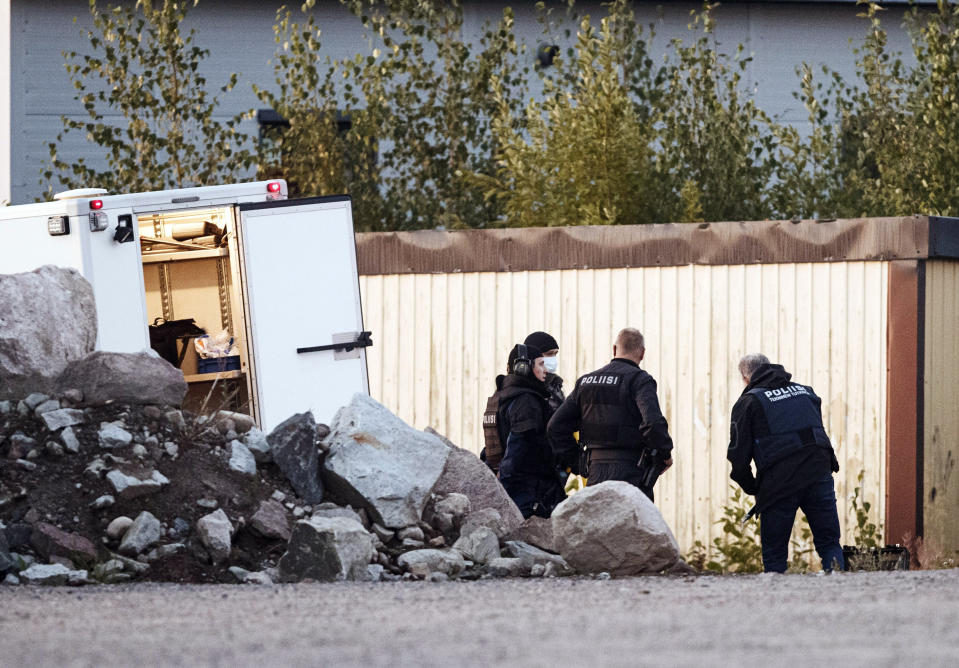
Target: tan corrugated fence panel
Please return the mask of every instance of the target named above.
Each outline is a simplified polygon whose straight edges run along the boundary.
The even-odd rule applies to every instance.
[[[944,260],[930,261],[926,265],[925,361],[924,372],[924,494],[923,504],[925,537],[932,540],[932,546],[952,556],[959,547],[959,521],[955,518],[959,504],[959,480],[951,479],[957,472],[957,460],[959,456],[959,386],[956,381],[959,376],[959,338],[955,335],[959,330],[959,262]]]
[[[647,352],[643,367],[657,379],[660,402],[676,446],[676,465],[657,484],[657,501],[685,553],[697,539],[707,543],[720,534],[716,525],[730,493],[726,456],[730,409],[743,388],[735,365],[742,354],[762,351],[793,373],[796,381],[812,385],[823,399],[824,418],[843,467],[836,480],[845,542],[851,542],[855,518],[845,501],[854,488],[859,470],[866,470],[865,490],[876,519],[883,516],[884,483],[885,347],[887,271],[881,262],[659,267],[618,269],[361,276],[365,323],[373,333],[374,345],[368,352],[372,395],[417,428],[433,427],[463,447],[478,452],[482,445],[481,415],[497,374],[504,371],[510,347],[538,328],[552,333],[560,343],[560,373],[569,389],[576,377],[608,362],[613,338],[621,327],[634,326],[645,332]]]

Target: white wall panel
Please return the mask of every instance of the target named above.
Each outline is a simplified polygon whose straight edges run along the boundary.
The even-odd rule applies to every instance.
[[[643,330],[648,346],[643,367],[657,379],[660,402],[676,447],[676,464],[657,484],[657,502],[685,552],[697,539],[707,543],[720,534],[716,525],[730,494],[726,453],[730,410],[743,389],[736,365],[745,352],[763,352],[786,367],[798,382],[812,384],[823,400],[824,420],[843,466],[836,479],[846,543],[856,520],[846,502],[860,470],[866,470],[865,495],[878,518],[884,516],[886,322],[887,274],[884,262],[852,262],[790,265],[700,266],[533,272],[361,276],[365,320],[376,341],[368,354],[372,395],[417,428],[433,427],[456,443],[477,453],[482,446],[481,416],[495,376],[503,372],[510,347],[538,328],[554,334],[560,345],[560,373],[570,388],[576,377],[608,362],[613,339],[618,330],[629,325]]]

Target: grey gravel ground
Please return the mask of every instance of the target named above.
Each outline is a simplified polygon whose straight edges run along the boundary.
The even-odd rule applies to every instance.
[[[267,666],[486,666],[491,665],[572,666],[959,666],[959,570],[926,572],[860,573],[825,576],[712,576],[668,578],[505,580],[460,583],[308,584],[273,586],[201,586],[145,585],[80,588],[0,587],[0,666]]]

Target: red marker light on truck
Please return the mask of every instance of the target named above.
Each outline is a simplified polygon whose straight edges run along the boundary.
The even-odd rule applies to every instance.
[[[267,191],[270,193],[281,193],[281,184],[278,182],[267,182]]]
[[[90,210],[99,210],[103,208],[103,203],[101,199],[94,199],[89,201]]]

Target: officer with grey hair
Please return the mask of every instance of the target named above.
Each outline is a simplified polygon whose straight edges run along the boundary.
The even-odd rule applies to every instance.
[[[792,382],[791,376],[781,365],[773,364],[763,354],[750,354],[741,358],[738,368],[746,388],[732,409],[730,441],[726,455],[732,466],[731,477],[748,494],[756,496],[756,504],[750,513],[759,515],[764,571],[783,573],[787,567],[788,545],[797,509],[802,509],[808,520],[824,570],[843,569],[843,556],[839,541],[840,531],[832,473],[839,471],[839,464],[822,422],[821,401],[811,387]]]
[[[656,393],[656,383],[652,376],[639,367],[645,353],[644,337],[636,328],[626,328],[620,331],[613,346],[613,359],[609,364],[578,379],[574,389],[547,424],[550,442],[559,464],[577,469],[581,451],[573,434],[580,431],[580,441],[586,449],[588,472],[583,472],[590,486],[609,480],[625,481],[637,487],[652,500],[655,478],[672,465],[672,444],[666,419],[661,412]]]

